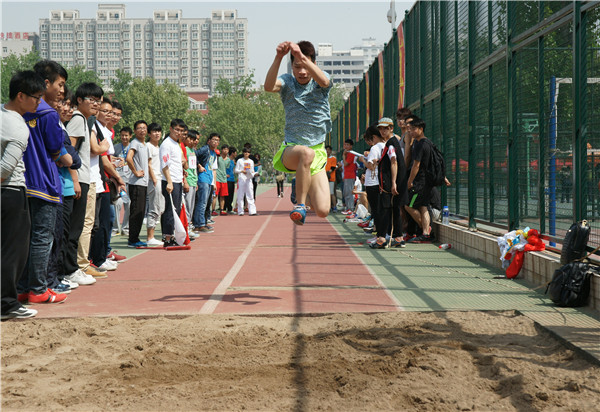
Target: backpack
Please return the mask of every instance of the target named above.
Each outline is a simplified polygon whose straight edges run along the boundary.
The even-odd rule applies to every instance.
[[[445,183],[446,172],[445,171],[445,162],[444,157],[442,153],[435,144],[428,139],[430,146],[430,159],[426,175],[428,185],[435,187],[444,185]]]
[[[562,247],[560,263],[564,265],[578,259],[582,258],[586,252],[586,248],[590,234],[591,229],[586,220],[577,223],[573,223],[567,232],[564,239]]]
[[[586,305],[590,291],[591,277],[594,273],[598,274],[598,268],[582,262],[571,262],[561,267],[555,271],[552,281],[547,284],[546,293],[550,292],[550,297],[553,302],[559,306],[564,307],[578,307]]]

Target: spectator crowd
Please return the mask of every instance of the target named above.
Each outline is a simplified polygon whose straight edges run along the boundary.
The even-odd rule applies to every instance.
[[[37,310],[23,304],[62,303],[74,289],[95,284],[98,279],[106,278],[126,258],[111,248],[111,236],[118,234],[128,237],[127,246],[133,248],[170,247],[178,245],[175,235],[175,222],[184,207],[190,240],[215,230],[213,216],[234,213],[256,215],[255,192],[260,174],[260,156],[251,153],[251,146],[247,143],[239,156],[236,149],[222,143],[219,133],[212,133],[201,144],[199,131],[189,129],[182,119],[173,119],[164,132],[162,125],[139,120],[118,130],[119,144],[113,141],[118,137],[114,127],[121,119],[123,108],[117,101],[112,101],[96,83],[83,83],[74,91],[67,89],[68,72],[59,63],[43,59],[30,70],[15,73],[10,82],[8,102],[2,106],[0,114],[1,143],[2,273],[2,319],[35,317]],[[233,207],[236,175],[238,183],[238,205]],[[155,230],[159,221],[163,239],[156,239]],[[144,223],[147,227],[145,236],[141,233]]]

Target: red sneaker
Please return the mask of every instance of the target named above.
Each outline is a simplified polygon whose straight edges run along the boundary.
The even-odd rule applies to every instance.
[[[32,292],[29,292],[28,299],[30,303],[60,303],[65,301],[68,295],[64,294],[57,294],[48,288],[44,293],[40,294],[36,294]]]
[[[225,211],[221,211],[220,214],[222,216],[227,215],[227,212]]]
[[[26,293],[24,293],[18,294],[17,299],[20,303],[27,303],[29,294],[27,291]]]
[[[127,260],[127,257],[120,255],[117,254],[116,251],[113,250],[107,257],[107,259],[111,259],[115,261],[120,262]]]
[[[364,228],[368,227],[369,226],[369,222],[368,221],[366,222],[362,222],[357,224],[359,227]]]
[[[215,211],[212,211],[211,214],[212,216],[216,216],[219,214]]]

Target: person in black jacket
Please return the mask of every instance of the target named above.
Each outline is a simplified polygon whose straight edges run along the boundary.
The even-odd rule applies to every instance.
[[[373,248],[384,248],[387,246],[386,235],[390,234],[391,238],[390,246],[395,247],[404,247],[405,243],[402,237],[402,221],[400,212],[407,199],[406,172],[406,167],[405,162],[399,142],[394,136],[393,129],[394,125],[392,119],[388,118],[381,118],[378,123],[377,126],[381,136],[385,142],[385,146],[379,164],[379,175],[380,191],[379,206],[380,226],[382,227],[377,229],[378,233],[378,238],[376,242],[370,245]]]

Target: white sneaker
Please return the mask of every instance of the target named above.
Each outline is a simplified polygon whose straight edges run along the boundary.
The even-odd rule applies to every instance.
[[[74,282],[80,285],[90,285],[96,283],[96,279],[90,275],[88,275],[83,272],[79,269],[78,270],[69,275],[65,277],[66,280],[70,282]]]
[[[115,261],[109,260],[105,260],[105,261],[101,266],[100,264],[99,269],[103,269],[107,271],[113,271],[117,269],[118,265],[119,264]]]
[[[163,244],[164,243],[154,238],[150,238],[152,239],[148,239],[148,241],[146,242],[148,246],[162,246]]]
[[[61,283],[66,285],[70,287],[70,289],[76,289],[79,285],[78,283],[70,281],[65,278],[65,279],[62,280]]]
[[[193,238],[198,238],[199,236],[199,234],[192,231],[191,231],[187,233],[189,234],[188,235],[190,239]]]
[[[370,244],[375,243],[377,241],[378,237],[376,236],[373,237],[367,240],[367,243]]]

